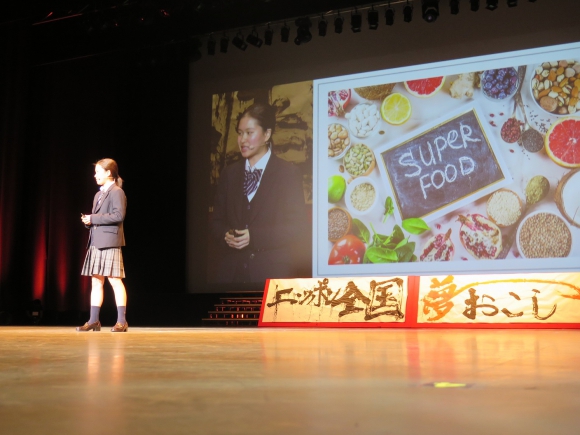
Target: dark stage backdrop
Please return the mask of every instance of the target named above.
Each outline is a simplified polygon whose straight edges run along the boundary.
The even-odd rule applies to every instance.
[[[0,311],[11,313],[13,323],[22,320],[34,299],[40,299],[46,311],[63,312],[89,309],[90,279],[80,275],[88,234],[79,219],[81,212],[90,213],[93,196],[97,189],[93,176],[93,163],[105,156],[117,159],[128,200],[128,210],[125,224],[127,245],[124,254],[129,305],[145,299],[152,301],[185,292],[185,210],[188,64],[173,59],[151,65],[146,55],[138,60],[126,54],[105,55],[41,66],[34,65],[33,42],[26,31],[2,28],[0,52],[2,67],[0,81]],[[110,289],[105,296],[108,305],[115,303]]]

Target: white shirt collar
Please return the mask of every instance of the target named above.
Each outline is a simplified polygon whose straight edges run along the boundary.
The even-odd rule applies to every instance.
[[[268,150],[265,155],[261,157],[259,161],[252,168],[251,166],[248,159],[246,159],[245,168],[246,170],[253,171],[257,169],[261,169],[264,171],[271,155],[271,150],[269,147]]]
[[[104,185],[100,186],[100,190],[103,192],[105,192],[116,182],[113,180],[109,181],[107,181]]]

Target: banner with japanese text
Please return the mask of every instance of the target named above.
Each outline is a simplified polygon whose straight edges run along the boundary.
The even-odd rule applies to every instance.
[[[421,277],[419,288],[419,305],[417,322],[422,324],[427,323],[528,323],[532,324],[555,323],[580,323],[580,273],[560,273],[542,274],[471,275]]]
[[[404,321],[407,296],[407,277],[356,277],[355,279],[345,278],[273,279],[268,282],[262,306],[261,323],[381,323],[386,322],[395,323]]]

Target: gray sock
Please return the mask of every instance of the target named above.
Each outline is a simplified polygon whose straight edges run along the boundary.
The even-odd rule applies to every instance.
[[[90,318],[88,322],[89,324],[96,323],[98,320],[99,322],[99,318],[100,308],[102,307],[96,306],[91,306],[90,309]]]
[[[118,323],[122,323],[122,324],[126,323],[126,317],[125,319],[126,310],[126,306],[117,306],[118,315],[117,322]]]

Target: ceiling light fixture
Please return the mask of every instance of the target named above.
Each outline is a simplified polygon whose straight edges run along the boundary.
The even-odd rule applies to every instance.
[[[370,30],[375,30],[378,28],[379,20],[379,15],[378,11],[374,9],[373,5],[369,11],[368,10],[367,18]]]
[[[281,29],[281,42],[287,43],[289,39],[290,30],[286,24],[285,22],[284,25]]]
[[[257,31],[255,27],[254,27],[251,33],[247,36],[246,41],[247,42],[252,45],[258,48],[262,47],[263,41],[259,36]]]
[[[322,37],[326,36],[327,32],[328,22],[325,20],[323,16],[321,16],[321,18],[318,23],[318,35]]]
[[[507,3],[508,7],[516,7],[518,5],[518,1],[516,0],[507,0]]]
[[[338,16],[335,18],[334,23],[335,33],[339,33],[338,34],[342,33],[344,20],[341,16],[340,13],[340,11],[338,11]]]
[[[394,19],[395,11],[391,8],[390,1],[385,11],[385,19],[386,25],[391,26],[394,24]]]
[[[233,38],[232,43],[235,47],[243,51],[247,50],[247,44],[244,40],[243,34],[242,34],[241,30],[240,30],[237,35]]]
[[[471,5],[470,10],[475,12],[479,10],[479,0],[470,0]]]
[[[459,12],[459,0],[450,0],[450,4],[449,2],[450,8],[450,13],[453,15],[457,15]]]
[[[303,18],[299,18],[294,21],[297,26],[297,35],[294,41],[296,45],[300,45],[308,42],[312,39],[312,35],[310,31],[311,21],[309,17],[305,17]]]
[[[270,24],[268,24],[266,31],[265,29],[264,38],[264,43],[267,45],[272,45],[273,37],[273,31],[270,27]]]
[[[223,53],[227,53],[228,49],[229,41],[229,39],[225,33],[224,34],[220,40],[220,52]]]
[[[498,0],[487,0],[486,10],[487,9],[493,11],[497,9],[498,7]]]
[[[357,12],[359,11],[355,8],[354,12],[355,13],[351,12],[351,29],[353,33],[357,33],[361,32],[362,26],[362,17],[360,13]]]
[[[216,43],[215,38],[214,40],[213,34],[211,34],[207,42],[207,54],[212,56],[215,55]]]
[[[430,23],[436,21],[439,15],[439,0],[422,0],[422,16],[424,20]]]
[[[413,6],[409,3],[409,0],[407,0],[407,3],[403,10],[403,13],[404,17],[402,18],[405,20],[403,21],[408,23],[412,21],[413,10]]]

